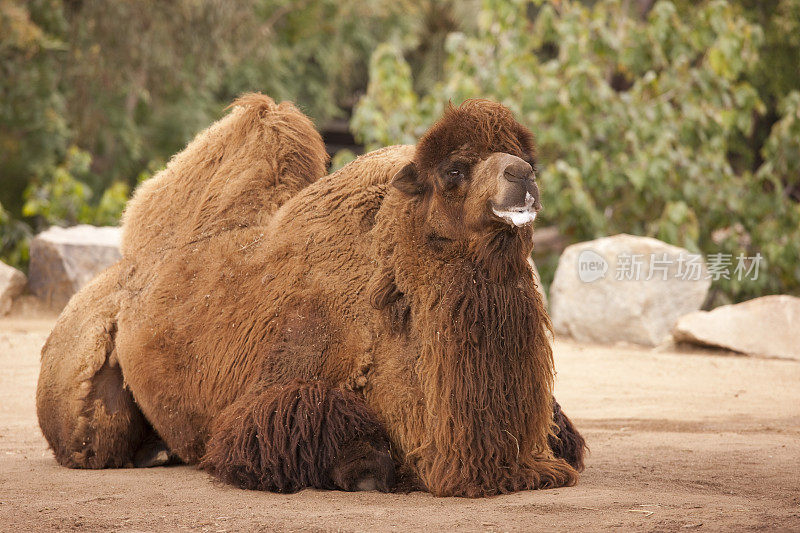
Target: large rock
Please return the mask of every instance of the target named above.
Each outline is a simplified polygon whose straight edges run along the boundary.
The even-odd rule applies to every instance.
[[[676,324],[674,331],[674,340],[724,348],[747,354],[786,357],[800,360],[800,298],[784,295],[761,297],[738,304],[721,306],[709,312],[703,311],[694,312],[681,317]]]
[[[18,270],[5,264],[0,261],[0,316],[5,315],[11,307],[13,300],[23,292],[26,282],[26,278],[24,274]]]
[[[116,227],[97,227],[86,225],[81,225],[68,228],[53,227],[37,235],[30,244],[29,287],[32,292],[48,304],[57,307],[63,307],[72,295],[83,287],[97,274],[120,259],[120,229]]]
[[[568,246],[561,256],[550,292],[551,316],[556,333],[567,335],[584,342],[612,343],[622,341],[651,346],[667,341],[679,317],[699,309],[705,299],[710,283],[705,265],[701,256],[651,238],[622,234]]]

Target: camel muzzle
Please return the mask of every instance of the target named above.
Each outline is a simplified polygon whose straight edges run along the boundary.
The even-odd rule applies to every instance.
[[[533,222],[542,207],[540,200],[538,187],[535,181],[535,175],[530,164],[518,157],[505,153],[498,153],[490,156],[497,159],[496,163],[499,171],[497,178],[497,191],[491,202],[493,214],[512,226],[521,226]]]

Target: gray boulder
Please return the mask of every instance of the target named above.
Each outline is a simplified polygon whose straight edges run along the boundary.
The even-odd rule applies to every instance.
[[[621,234],[568,246],[561,256],[550,292],[551,316],[556,333],[570,336],[581,342],[613,343],[620,341],[652,346],[668,341],[678,318],[701,307],[710,285],[705,264],[701,256],[652,238]]]
[[[26,282],[26,277],[22,272],[4,263],[0,262],[0,316],[4,316],[10,309],[14,299],[23,292]]]
[[[39,234],[32,240],[30,249],[29,286],[31,292],[50,305],[59,308],[65,306],[71,296],[83,287],[97,274],[120,259],[120,227],[98,227],[87,225],[79,225],[68,228],[53,227]]]
[[[674,339],[679,341],[723,348],[746,354],[785,357],[800,360],[800,298],[786,295],[775,295],[762,297],[737,304],[722,306],[707,312],[703,311],[694,312],[681,317],[674,328]]]

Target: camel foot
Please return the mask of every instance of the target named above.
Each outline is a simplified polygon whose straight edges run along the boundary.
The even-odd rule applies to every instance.
[[[165,466],[180,463],[179,459],[171,452],[163,440],[156,438],[148,438],[142,445],[135,454],[133,462],[135,468],[147,468]]]
[[[341,458],[332,466],[330,476],[337,488],[347,491],[372,491],[389,492],[395,484],[395,469],[394,462],[388,449],[382,449],[367,441],[356,441],[343,448]]]

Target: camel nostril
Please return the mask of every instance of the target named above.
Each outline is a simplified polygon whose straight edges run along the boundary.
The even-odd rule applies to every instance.
[[[519,159],[508,164],[504,169],[503,174],[506,179],[510,181],[522,181],[531,178],[533,171],[532,166],[523,160]]]

